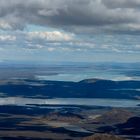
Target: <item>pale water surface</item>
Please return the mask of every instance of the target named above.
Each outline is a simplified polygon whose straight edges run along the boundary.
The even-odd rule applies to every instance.
[[[99,99],[91,98],[93,99],[87,98],[62,98],[46,99],[34,99],[30,98],[14,97],[8,97],[6,98],[0,98],[0,105],[14,105],[25,106],[30,104],[39,105],[47,105],[45,106],[50,105],[76,105],[93,106],[100,106],[104,107],[102,106],[115,107],[138,107],[138,104],[140,104],[140,100],[136,100],[120,99]]]

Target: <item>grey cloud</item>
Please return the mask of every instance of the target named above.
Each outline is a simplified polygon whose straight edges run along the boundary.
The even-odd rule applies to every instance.
[[[109,8],[126,8],[137,9],[138,8],[139,10],[140,5],[140,1],[138,0],[114,0],[116,1],[110,0],[102,0],[103,4],[105,4],[105,6],[107,6]]]
[[[0,0],[0,29],[14,29],[12,30],[20,29],[24,29],[26,25],[31,24],[45,26],[49,26],[71,31],[76,32],[105,32],[128,33],[140,33],[140,19],[139,21],[140,14],[140,10],[137,9],[140,4],[140,0],[116,0],[118,1],[110,0],[30,0],[26,1],[20,0]]]

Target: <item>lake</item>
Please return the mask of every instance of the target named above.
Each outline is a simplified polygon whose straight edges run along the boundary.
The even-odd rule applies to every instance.
[[[30,104],[37,105],[46,105],[47,108],[47,105],[78,105],[89,106],[93,106],[110,107],[138,107],[138,104],[140,104],[140,101],[138,100],[121,99],[98,99],[92,98],[94,99],[86,98],[62,98],[46,99],[34,99],[30,98],[14,97],[9,97],[5,98],[0,98],[0,105],[12,105],[25,106]]]

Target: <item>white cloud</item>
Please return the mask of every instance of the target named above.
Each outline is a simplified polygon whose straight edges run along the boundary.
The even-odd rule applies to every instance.
[[[113,51],[117,53],[121,53],[122,51],[116,48],[112,48],[112,52]]]
[[[15,41],[16,40],[16,36],[8,35],[0,35],[0,41]]]
[[[11,30],[12,29],[11,25],[7,22],[3,20],[0,20],[0,28],[4,30]]]
[[[47,31],[42,32],[44,31],[38,31],[40,32],[36,31],[34,32],[29,32],[28,35],[29,39],[32,39],[30,40],[35,39],[40,39],[48,41],[57,41],[55,42],[60,41],[69,41],[73,39],[74,34],[69,34],[58,31],[46,32]]]
[[[54,51],[56,49],[52,47],[48,47],[50,48],[46,49],[50,52]]]

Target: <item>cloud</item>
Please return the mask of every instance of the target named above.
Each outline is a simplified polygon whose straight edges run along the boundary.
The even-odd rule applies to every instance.
[[[16,36],[8,35],[0,35],[0,41],[15,41],[16,40]]]
[[[3,20],[0,20],[0,28],[4,30],[11,30],[12,28],[10,24]]]
[[[50,52],[54,51],[55,49],[56,48],[49,47],[48,50]]]
[[[35,31],[33,32],[29,32],[28,34],[28,38],[31,40],[35,39],[40,40],[38,39],[49,41],[55,41],[53,42],[58,41],[69,41],[73,39],[74,35],[74,34],[63,33],[59,31],[55,31],[49,32],[45,31],[41,31],[37,32],[39,31]]]
[[[140,1],[138,0],[119,0],[115,1],[111,0],[102,0],[102,2],[109,8],[113,8],[111,9],[118,8],[132,8],[130,9],[135,8],[133,9],[137,8],[136,9],[138,8],[139,10],[140,5]]]
[[[136,54],[140,53],[140,46],[139,48],[140,41],[139,37],[140,31],[140,10],[139,8],[140,4],[140,0],[90,0],[30,0],[26,1],[20,0],[0,0],[0,46],[5,52],[6,48],[8,53],[9,50],[16,51],[25,51],[25,50],[36,53],[41,52],[37,54],[41,56],[41,53],[49,52],[57,52],[57,54],[65,52],[76,54],[76,52],[87,54],[93,53],[114,54],[131,53]]]
[[[98,53],[125,53],[129,54],[131,53],[133,54],[140,53],[140,49],[139,45],[140,41],[139,40],[139,36],[135,35],[120,35],[116,34],[112,35],[101,34],[103,35],[98,34],[94,35],[81,35],[73,34],[56,30],[54,31],[41,31],[23,32],[19,31],[19,32],[8,33],[0,34],[0,47],[4,49],[1,50],[7,50],[13,49],[14,51],[19,50],[29,50],[35,52],[33,51],[54,52],[73,52],[73,53],[77,52]]]
[[[73,32],[79,33],[94,32],[116,33],[129,34],[134,33],[140,34],[140,9],[139,11],[140,1],[138,0],[116,0],[118,1],[110,0],[30,0],[26,1],[20,0],[0,0],[0,29],[11,29],[15,30],[19,29],[21,30],[25,28],[29,24],[53,27],[59,28]]]

